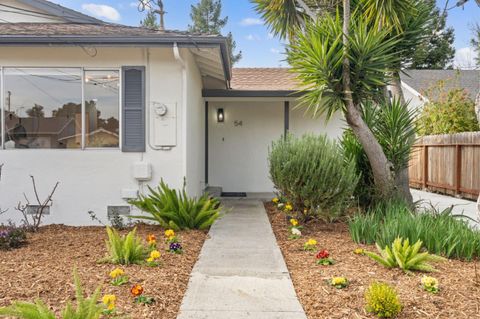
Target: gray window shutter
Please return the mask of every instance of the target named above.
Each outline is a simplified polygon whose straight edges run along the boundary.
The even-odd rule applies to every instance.
[[[122,68],[122,77],[123,81],[122,88],[123,95],[122,102],[122,119],[123,123],[122,144],[122,152],[145,152],[146,148],[145,109],[145,66],[127,66]]]

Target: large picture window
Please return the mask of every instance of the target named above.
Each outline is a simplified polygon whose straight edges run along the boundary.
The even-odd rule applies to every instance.
[[[119,147],[119,71],[84,71],[79,68],[3,68],[3,93],[4,97],[3,110],[3,149],[77,149],[95,147]]]

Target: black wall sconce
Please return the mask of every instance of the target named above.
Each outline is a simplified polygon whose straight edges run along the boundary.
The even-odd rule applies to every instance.
[[[218,110],[217,108],[217,122],[219,123],[223,123],[225,118],[224,117],[224,110],[223,108],[219,108]]]

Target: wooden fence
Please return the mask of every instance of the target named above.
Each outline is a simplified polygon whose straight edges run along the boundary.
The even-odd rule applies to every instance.
[[[410,159],[409,174],[411,187],[427,189],[432,191],[476,200],[480,191],[480,132],[470,132],[447,135],[437,135],[420,137],[414,146]]]

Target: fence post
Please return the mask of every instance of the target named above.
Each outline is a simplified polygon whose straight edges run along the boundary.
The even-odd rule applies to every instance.
[[[456,144],[458,145],[455,145],[456,154],[455,163],[455,189],[455,195],[459,195],[460,194],[461,182],[461,162],[462,160],[461,145]]]
[[[426,189],[427,189],[428,185],[427,186],[428,180],[428,147],[427,145],[423,145],[423,188]]]

